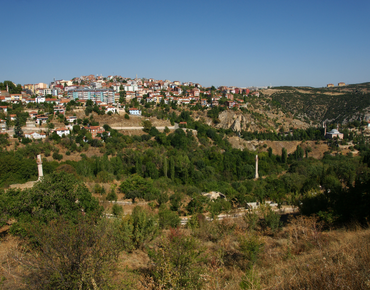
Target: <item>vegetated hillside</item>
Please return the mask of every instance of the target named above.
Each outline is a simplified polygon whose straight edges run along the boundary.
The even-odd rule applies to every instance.
[[[291,112],[298,118],[308,119],[315,122],[329,121],[330,122],[346,123],[350,121],[370,118],[370,83],[364,83],[339,87],[324,88],[292,87],[281,87],[270,90],[269,94],[272,100],[271,104],[274,109],[280,108],[285,113]]]

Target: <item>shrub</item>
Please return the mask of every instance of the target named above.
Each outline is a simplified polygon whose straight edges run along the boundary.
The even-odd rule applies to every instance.
[[[202,289],[204,281],[202,277],[204,270],[203,264],[205,260],[204,248],[201,248],[198,241],[193,237],[182,234],[179,229],[171,229],[169,235],[161,241],[159,246],[156,250],[149,251],[149,255],[154,264],[151,274],[155,281],[157,289]]]
[[[193,235],[200,239],[204,241],[209,241],[216,242],[222,239],[227,235],[231,234],[235,229],[236,225],[232,219],[224,219],[220,221],[214,220],[210,222],[205,220],[204,216],[202,214],[198,214],[198,218],[199,228],[193,228]]]
[[[97,174],[96,178],[98,182],[105,183],[112,182],[114,180],[114,176],[113,174],[106,171],[101,171]]]
[[[202,226],[206,219],[204,215],[199,213],[194,215],[188,220],[187,225],[186,223],[187,228],[194,230]]]
[[[247,270],[245,274],[242,278],[242,280],[239,285],[241,289],[249,289],[260,290],[261,288],[261,284],[260,279],[258,275],[258,272],[253,268],[251,268]]]
[[[52,222],[48,225],[43,225],[38,223],[34,223],[28,228],[28,232],[32,239],[33,243],[28,246],[33,250],[25,252],[21,262],[23,266],[27,266],[28,270],[26,276],[24,277],[29,289],[102,289],[108,286],[111,279],[110,274],[114,268],[120,249],[113,234],[113,227],[106,221],[102,220],[97,224],[87,216],[79,215],[76,224],[60,218]]]
[[[94,194],[95,193],[101,194],[102,188],[100,185],[101,184],[95,184],[93,190]]]
[[[262,220],[261,225],[264,230],[270,229],[272,233],[274,233],[282,227],[282,223],[280,220],[280,215],[272,210],[270,206],[266,206],[264,209],[261,205],[261,210],[263,211],[263,215],[264,219]]]
[[[117,201],[118,198],[114,188],[113,187],[108,195],[107,194],[106,200],[111,201]]]
[[[167,193],[165,192],[161,192],[163,193],[160,193],[157,199],[158,205],[161,206],[162,204],[166,204],[168,202],[169,198]]]
[[[32,141],[32,139],[24,137],[23,136],[21,143],[25,145],[31,143]]]
[[[171,227],[173,228],[178,227],[181,221],[181,220],[178,215],[177,212],[172,211],[168,209],[164,206],[162,206],[159,210],[158,214],[159,220],[159,227],[163,229],[166,229]]]
[[[123,215],[123,210],[122,206],[119,206],[119,205],[115,203],[112,208],[112,214],[116,216],[120,216]]]
[[[182,194],[178,192],[177,192],[170,196],[172,197],[170,197],[171,209],[173,211],[178,211],[181,206]]]
[[[248,210],[248,211],[243,217],[244,220],[246,224],[248,229],[252,231],[257,229],[257,228],[259,224],[259,217],[256,211],[257,210]]]
[[[133,210],[131,215],[126,217],[117,223],[116,232],[120,245],[124,250],[130,251],[144,247],[147,243],[153,240],[159,233],[157,220],[154,214],[138,206],[136,206]]]
[[[56,152],[54,152],[52,156],[54,160],[58,160],[59,161],[63,159],[63,155]]]
[[[259,255],[261,251],[263,245],[259,238],[256,234],[249,234],[239,237],[239,249],[250,263],[250,267],[252,267],[257,261]]]

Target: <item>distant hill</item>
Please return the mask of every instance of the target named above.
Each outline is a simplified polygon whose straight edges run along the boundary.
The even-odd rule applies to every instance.
[[[364,119],[366,120],[370,119],[370,83],[353,84],[340,87],[321,88],[303,87],[275,87],[269,90],[269,96],[272,100],[271,104],[273,108],[280,109],[285,113],[290,112],[299,118],[306,118],[311,121],[318,122],[327,121],[331,122],[346,123],[349,121]]]

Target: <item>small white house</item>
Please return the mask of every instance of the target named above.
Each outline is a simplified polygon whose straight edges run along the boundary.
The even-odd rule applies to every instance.
[[[5,131],[6,129],[6,121],[1,119],[0,120],[0,131]]]
[[[113,106],[107,106],[106,109],[106,113],[112,112],[113,113],[117,113],[117,108]]]
[[[74,123],[74,121],[77,121],[77,116],[70,116],[66,117],[66,120],[70,123]]]
[[[135,115],[140,116],[141,115],[141,111],[139,109],[135,108],[130,108],[129,111],[130,115]]]
[[[58,105],[54,106],[54,114],[65,114],[65,109],[63,105]]]
[[[39,103],[44,103],[46,98],[43,96],[39,96],[36,98],[36,102]]]
[[[25,133],[25,137],[31,139],[42,139],[46,138],[46,134],[44,133],[33,132],[31,133]]]
[[[35,117],[36,119],[35,123],[38,124],[46,124],[48,119],[48,117],[43,115],[38,115]]]
[[[61,138],[64,134],[66,136],[70,134],[70,133],[69,129],[65,128],[59,128],[53,131],[56,132]]]

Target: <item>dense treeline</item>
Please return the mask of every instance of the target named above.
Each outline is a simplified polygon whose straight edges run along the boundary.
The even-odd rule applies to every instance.
[[[42,153],[46,156],[52,155],[56,161],[43,161],[45,174],[50,174],[62,165],[70,171],[82,177],[100,182],[110,182],[116,179],[141,184],[149,183],[145,191],[135,188],[125,191],[121,186],[121,192],[125,193],[127,198],[152,200],[161,199],[165,188],[191,196],[196,201],[200,192],[219,191],[224,193],[233,206],[244,206],[249,201],[272,199],[280,203],[297,203],[304,194],[313,191],[319,191],[325,184],[326,176],[330,175],[343,184],[341,173],[329,165],[334,163],[337,168],[351,164],[348,176],[356,176],[360,163],[359,158],[338,156],[338,162],[328,161],[329,154],[321,161],[307,158],[307,154],[313,148],[297,146],[295,153],[288,155],[284,147],[280,155],[273,155],[270,147],[267,152],[259,153],[259,175],[268,177],[257,181],[252,180],[255,176],[255,152],[233,149],[227,140],[227,134],[234,134],[228,130],[217,130],[200,122],[194,122],[189,112],[184,111],[177,115],[172,116],[175,122],[187,122],[188,129],[177,129],[172,133],[160,132],[148,122],[144,126],[144,131],[148,133],[141,136],[129,136],[121,134],[106,125],[103,126],[111,134],[103,133],[102,141],[91,138],[91,134],[75,125],[70,136],[62,138],[55,134],[48,136],[52,142],[32,142],[14,152],[1,151],[0,155],[9,162],[3,163],[0,178],[1,186],[36,179],[37,173],[35,159],[36,155]],[[276,133],[243,132],[243,138],[248,139],[289,140],[322,140],[323,129],[309,128],[305,130],[293,130],[291,134]],[[63,158],[55,145],[61,145],[71,152],[80,152],[82,157],[80,161],[57,162]],[[346,140],[362,141],[355,146],[363,151],[367,149],[366,142],[351,132],[345,131]],[[104,156],[87,158],[84,153],[90,146],[99,147]],[[92,118],[86,118],[82,123],[91,124],[95,122]],[[193,211],[192,206],[197,208],[196,204],[186,208],[189,212]]]
[[[208,209],[205,207],[199,207],[199,203],[204,202],[199,195],[200,192],[219,191],[226,195],[232,206],[245,206],[246,202],[259,200],[272,199],[280,204],[285,203],[298,205],[306,194],[319,193],[324,188],[328,188],[329,181],[349,187],[355,183],[357,177],[362,172],[367,172],[367,165],[361,162],[361,157],[340,156],[332,156],[328,153],[321,161],[306,157],[305,152],[299,145],[295,153],[288,155],[284,149],[280,155],[274,155],[270,149],[264,153],[259,153],[259,174],[267,178],[256,181],[252,180],[255,174],[255,153],[245,150],[232,149],[220,134],[212,130],[203,132],[199,130],[196,138],[191,132],[180,129],[168,135],[159,132],[154,138],[149,135],[134,137],[135,141],[124,137],[127,143],[117,141],[122,137],[116,136],[107,139],[106,147],[117,152],[113,157],[106,154],[101,157],[96,156],[89,158],[83,155],[82,160],[77,162],[69,161],[61,162],[43,160],[45,175],[54,172],[62,165],[68,165],[69,170],[83,177],[100,182],[110,182],[114,180],[122,180],[125,185],[120,187],[121,191],[128,198],[142,198],[149,201],[162,199],[164,192],[172,191],[191,196],[195,200],[185,209],[190,213],[196,208]],[[23,152],[28,152],[37,145],[33,144],[25,147]],[[202,137],[209,143],[199,146],[197,140],[200,142]],[[136,150],[123,147],[135,144]],[[217,142],[226,149],[220,149],[216,144]],[[367,147],[363,145],[365,157]],[[277,176],[284,171],[283,175]]]
[[[20,94],[22,90],[22,86],[19,84],[15,85],[13,82],[9,81],[3,81],[5,82],[0,82],[0,90],[8,90],[10,94]]]

